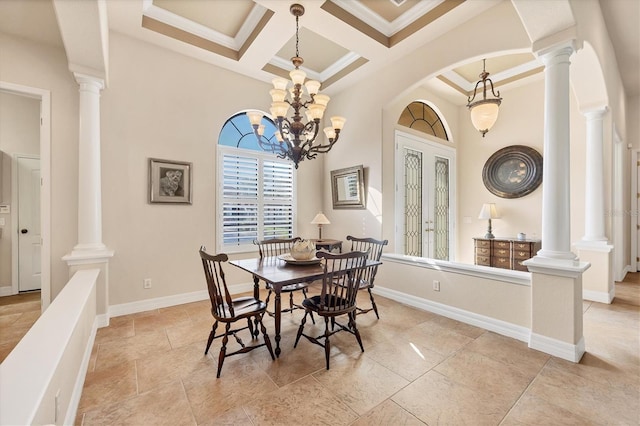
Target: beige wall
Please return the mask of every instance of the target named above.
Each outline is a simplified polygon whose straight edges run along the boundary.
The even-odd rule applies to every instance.
[[[457,308],[469,313],[477,314],[485,317],[526,328],[531,328],[531,284],[519,284],[508,282],[508,278],[501,280],[491,277],[482,277],[469,275],[463,271],[459,273],[452,272],[444,268],[427,268],[417,264],[413,265],[388,259],[383,259],[383,265],[379,268],[376,278],[376,287],[382,287],[399,292],[404,295],[413,296],[428,301],[439,303],[448,307]],[[433,280],[440,281],[440,291],[434,291],[432,285]]]
[[[251,108],[267,109],[270,101],[268,84],[239,75],[112,32],[110,39],[110,60],[111,68],[109,86],[102,94],[102,140],[103,242],[116,253],[110,264],[110,306],[146,299],[204,290],[205,284],[198,250],[204,244],[209,251],[216,252],[216,191],[220,185],[216,182],[216,152],[218,134],[226,120],[237,112]],[[148,204],[148,161],[149,157],[189,162],[193,163],[193,205]],[[309,223],[321,207],[316,184],[322,164],[316,160],[301,163],[298,173],[298,228],[301,235],[315,237],[316,229]],[[250,282],[252,277],[228,267],[229,283]],[[152,278],[152,289],[143,289],[142,283],[144,278]]]
[[[3,164],[0,168],[2,175],[0,179],[0,204],[11,205],[10,214],[0,214],[0,218],[5,219],[5,224],[0,227],[2,231],[0,241],[0,287],[12,286],[12,238],[13,234],[11,226],[13,216],[17,214],[17,206],[11,206],[12,164],[16,154],[39,155],[39,131],[40,101],[34,99],[4,92],[0,92],[0,150],[6,154],[0,158]]]
[[[544,83],[542,76],[538,76],[533,83],[509,90],[500,90],[503,100],[497,122],[484,138],[472,127],[467,107],[461,107],[458,111],[460,115],[460,147],[458,153],[458,254],[457,261],[465,263],[474,263],[473,237],[481,237],[486,233],[488,222],[477,218],[483,203],[495,203],[501,218],[492,221],[493,234],[497,237],[514,237],[521,232],[526,234],[528,238],[537,239],[541,238],[541,221],[542,185],[528,195],[518,198],[509,199],[498,197],[487,190],[482,179],[483,168],[489,157],[502,148],[513,145],[522,145],[534,148],[544,157],[543,141]]]
[[[6,82],[43,89],[51,91],[51,272],[51,294],[54,299],[69,279],[67,265],[60,259],[77,243],[77,182],[78,108],[78,87],[68,69],[64,50],[0,34],[0,80]]]

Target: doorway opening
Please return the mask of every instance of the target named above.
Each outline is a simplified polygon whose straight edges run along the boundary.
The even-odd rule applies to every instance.
[[[30,225],[32,230],[40,231],[40,236],[33,239],[40,241],[35,252],[32,247],[33,256],[29,262],[35,263],[33,270],[38,272],[41,289],[41,308],[44,312],[51,302],[51,281],[50,204],[51,185],[50,180],[51,96],[48,90],[14,84],[0,81],[0,93],[13,95],[23,99],[30,98],[39,101],[39,123],[34,124],[40,128],[32,131],[38,131],[39,157],[39,167],[37,172],[32,171],[30,186],[36,186],[39,192],[35,195],[38,199],[36,215],[38,224]],[[12,212],[10,226],[5,226],[6,231],[12,236],[11,253],[11,289],[9,294],[17,294],[21,291],[19,281],[19,252],[18,235],[22,235],[19,230],[17,177],[13,178],[17,172],[17,166],[16,161],[12,161],[12,176],[10,189],[11,195],[2,203],[4,211]],[[13,153],[19,152],[20,148],[12,148]],[[26,228],[28,234],[30,228]]]

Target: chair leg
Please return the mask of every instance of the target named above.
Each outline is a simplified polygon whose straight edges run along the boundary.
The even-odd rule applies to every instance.
[[[262,315],[257,315],[254,320],[255,324],[255,331],[256,332],[252,333],[252,339],[255,338],[257,339],[259,335],[259,330],[258,326],[259,321],[258,316],[260,319],[260,323],[261,325]]]
[[[272,359],[273,360],[275,360],[275,357],[270,340],[266,331],[266,329],[262,321],[262,315],[256,315],[256,322],[260,324],[260,329],[263,335],[265,343]],[[256,328],[257,328],[257,324],[256,324]]]
[[[329,335],[330,337],[329,326],[329,318],[325,316],[325,341],[324,345],[326,362],[326,369],[329,370],[330,358],[330,340]]]
[[[226,323],[225,333],[223,337],[222,344],[219,355],[218,363],[217,378],[219,378],[220,374],[226,354],[226,345],[228,341],[228,336],[231,325],[231,323]]]
[[[269,288],[268,292],[265,302],[265,303],[267,306],[268,307],[269,302],[272,292],[271,288],[270,290]]]
[[[293,292],[288,293],[290,294],[290,312],[292,313],[294,309],[293,298]]]
[[[209,336],[204,354],[207,355],[213,340],[214,340],[215,336],[215,332],[217,328],[219,322],[215,321],[212,327],[212,329]]]
[[[362,352],[364,352],[363,344],[361,338],[361,337],[356,325],[356,314],[355,310],[350,313],[349,314],[350,319],[349,321],[349,325],[352,330],[353,331],[360,346]]]
[[[303,292],[304,299],[307,299],[308,297],[307,291],[306,288],[302,288],[302,292]],[[314,325],[315,325],[315,320],[312,312],[309,312],[311,319]]]
[[[305,324],[308,311],[305,308],[305,314],[301,322],[301,324],[298,330],[298,331],[294,345],[294,348],[296,348],[300,338],[302,336]]]
[[[254,335],[254,328],[250,316],[248,319],[247,317],[248,327],[248,328],[253,339]],[[256,326],[255,333],[257,334],[258,331]]]
[[[377,318],[378,320],[379,318],[379,316],[377,306],[375,302],[373,294],[371,288],[366,289],[368,290],[372,307]]]

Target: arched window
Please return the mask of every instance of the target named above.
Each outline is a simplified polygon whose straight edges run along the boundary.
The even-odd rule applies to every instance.
[[[295,233],[293,217],[295,208],[295,174],[292,162],[277,158],[274,154],[265,152],[258,145],[247,115],[243,112],[235,115],[226,121],[220,133],[218,143],[218,183],[217,212],[218,246],[221,251],[229,252],[254,250],[253,240],[271,238],[291,238]],[[273,135],[276,130],[275,124],[265,116],[262,122],[265,126],[265,135]]]
[[[398,124],[448,141],[449,139],[442,121],[437,113],[428,105],[419,101],[414,101],[404,109],[398,121]]]

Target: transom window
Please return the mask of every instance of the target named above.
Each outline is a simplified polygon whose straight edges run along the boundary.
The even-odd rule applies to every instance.
[[[445,140],[449,140],[446,130],[438,114],[428,105],[419,101],[414,101],[404,109],[398,121],[398,124]]]
[[[254,250],[253,240],[272,238],[291,238],[295,232],[293,219],[295,210],[295,175],[292,163],[278,158],[273,154],[262,151],[257,142],[247,116],[243,113],[239,113],[227,120],[220,133],[218,144],[218,183],[217,211],[218,247],[226,252]],[[264,135],[273,135],[276,130],[275,124],[265,116],[262,123],[265,127]]]

